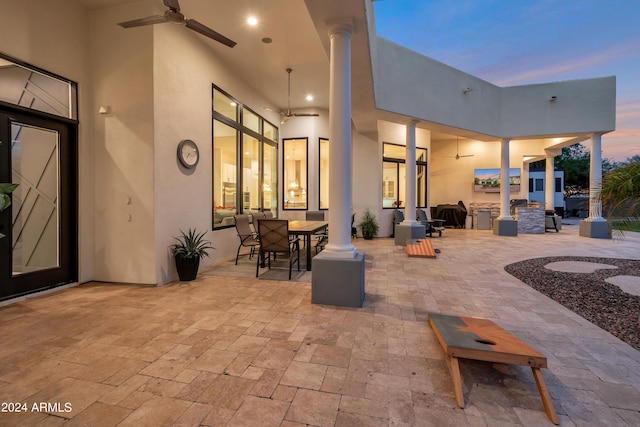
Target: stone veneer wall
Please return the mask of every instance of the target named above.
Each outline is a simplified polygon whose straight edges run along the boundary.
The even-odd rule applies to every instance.
[[[518,222],[518,234],[545,234],[545,211],[544,206],[539,206],[537,207],[517,207],[515,210],[516,214],[515,217]]]
[[[500,203],[470,203],[469,207],[470,211],[470,215],[472,218],[472,228],[477,228],[477,213],[478,209],[489,209],[491,212],[491,218],[495,218],[500,216]]]

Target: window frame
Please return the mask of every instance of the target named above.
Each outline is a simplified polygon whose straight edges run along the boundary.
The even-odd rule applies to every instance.
[[[215,129],[214,122],[217,121],[235,130],[236,136],[236,166],[235,177],[236,181],[235,202],[235,214],[254,212],[251,208],[245,210],[244,203],[244,184],[243,171],[244,167],[243,156],[244,136],[246,135],[258,141],[258,199],[257,204],[258,210],[263,211],[265,205],[264,201],[265,195],[264,185],[265,179],[264,160],[265,144],[275,148],[277,152],[278,148],[279,128],[231,95],[216,85],[212,83],[212,164],[215,168]],[[215,101],[216,91],[236,104],[236,116],[235,120],[224,114],[215,110]],[[259,133],[244,124],[245,111],[258,118]],[[278,210],[278,170],[274,177],[271,177],[272,186],[271,190],[276,192],[275,197],[271,197],[270,200],[275,200],[277,206],[271,206],[271,210]],[[233,227],[233,223],[217,226],[215,224],[215,199],[212,193],[212,231]],[[264,135],[265,122],[274,130],[276,139],[270,139]],[[212,185],[214,194],[216,189],[215,173],[212,173]],[[277,153],[275,159],[277,171]]]
[[[322,181],[323,183],[322,153],[323,141],[326,141],[326,147],[328,151],[327,156],[327,168],[326,173],[329,174],[329,162],[330,142],[329,138],[319,137],[318,140],[318,210],[329,210],[329,202],[326,203],[326,207],[323,207],[322,200],[322,188],[323,190]],[[327,196],[331,195],[330,194],[329,189],[329,180],[327,175],[326,181],[327,189]]]
[[[428,187],[426,183],[428,171],[428,164],[427,160],[428,149],[423,147],[416,147],[416,208],[426,208],[426,204],[428,191]],[[384,180],[384,167],[385,163],[396,164],[396,182],[394,191],[396,199],[393,206],[388,207],[383,204],[382,209],[403,209],[405,206],[397,206],[398,199],[400,196],[400,181],[401,165],[405,165],[405,175],[406,173],[406,154],[403,158],[397,157],[389,157],[385,156],[385,146],[387,145],[404,148],[406,153],[406,145],[388,142],[383,142],[383,154],[382,158],[383,178]],[[422,195],[424,202],[421,206],[418,202],[419,200],[418,193],[420,186],[418,181],[420,177],[419,171],[420,167],[424,167],[423,176],[425,180],[424,187],[424,194]],[[418,150],[423,150],[425,160],[419,160]],[[383,181],[382,186],[383,195],[383,201],[384,199],[384,194],[387,190]]]
[[[282,138],[282,209],[288,211],[305,211],[309,209],[309,137],[293,137],[291,138]],[[289,141],[302,141],[305,141],[304,146],[305,150],[304,154],[305,158],[305,164],[304,177],[307,189],[305,192],[304,188],[299,185],[306,197],[304,207],[289,207],[287,201],[286,202],[288,196],[292,190],[289,190],[287,186],[287,179],[286,154],[287,150],[286,143]]]

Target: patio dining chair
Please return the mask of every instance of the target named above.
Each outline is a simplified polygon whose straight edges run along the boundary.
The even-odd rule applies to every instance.
[[[324,221],[324,211],[307,211],[305,215],[305,219],[308,221]]]
[[[256,234],[257,236],[257,222],[262,219],[265,219],[266,217],[265,213],[260,211],[255,211],[250,214],[252,219],[250,222],[251,227],[255,235]]]
[[[324,231],[316,233],[312,236],[315,241],[307,243],[315,247],[316,254],[323,249],[327,242],[328,238],[328,233],[326,229]],[[305,219],[308,221],[325,221],[325,215],[324,211],[317,210],[319,211],[307,211],[305,214]]]
[[[249,215],[245,214],[234,215],[236,231],[240,241],[237,252],[235,263],[237,265],[241,249],[244,247],[250,248],[250,252],[242,255],[249,255],[250,259],[254,254],[260,244],[258,240],[257,235],[251,227],[249,221]]]
[[[293,238],[289,236],[288,225],[288,220],[282,219],[263,219],[258,222],[258,236],[259,242],[258,256],[256,270],[256,277],[258,277],[260,267],[265,264],[265,260],[268,264],[268,268],[271,269],[271,254],[275,255],[278,254],[288,257],[289,261],[289,279],[291,279],[292,269],[292,265],[297,262],[298,270],[300,272],[300,251],[299,238]]]

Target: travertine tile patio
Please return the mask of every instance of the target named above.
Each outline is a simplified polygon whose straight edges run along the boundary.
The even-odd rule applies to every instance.
[[[366,301],[363,309],[310,305],[310,283],[201,275],[196,281],[160,287],[91,283],[0,307],[0,395],[4,410],[16,409],[8,403],[26,403],[26,412],[0,412],[0,425],[183,426],[474,426],[549,425],[529,368],[467,361],[461,362],[466,409],[456,408],[451,379],[442,350],[426,321],[428,312],[434,312],[490,318],[548,356],[549,367],[544,374],[563,425],[640,426],[640,352],[505,273],[503,265],[533,257],[565,255],[629,258],[640,259],[640,235],[632,234],[622,241],[578,238],[576,225],[564,225],[560,233],[497,238],[489,231],[448,229],[432,243],[442,251],[436,259],[409,258],[388,239],[356,240],[357,249],[366,253]],[[253,262],[248,260],[239,269],[253,269]],[[41,413],[32,405],[49,404]]]

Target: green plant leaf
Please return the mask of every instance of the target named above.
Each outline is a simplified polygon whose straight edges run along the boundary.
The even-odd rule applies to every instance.
[[[17,188],[18,184],[8,183],[0,183],[0,212],[7,208],[11,205],[11,198],[7,195],[12,192]]]
[[[175,237],[176,243],[170,246],[170,249],[174,256],[179,256],[183,258],[202,258],[205,256],[209,256],[208,251],[210,249],[216,249],[211,244],[211,242],[205,239],[206,231],[200,233],[195,230],[190,228],[187,233],[180,230],[181,236]]]
[[[0,183],[0,194],[5,193],[7,194],[12,192],[17,188],[19,184],[7,183]]]

